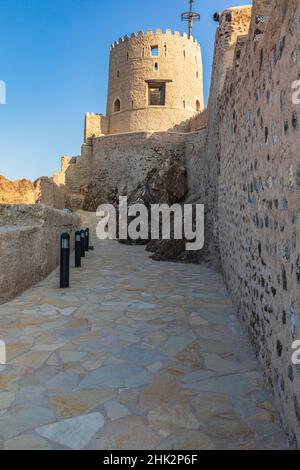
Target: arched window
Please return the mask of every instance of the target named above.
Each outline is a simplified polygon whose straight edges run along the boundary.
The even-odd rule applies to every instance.
[[[196,111],[199,112],[201,111],[200,101],[198,100],[196,100]]]
[[[120,112],[121,108],[121,104],[119,99],[116,99],[114,103],[114,112]]]

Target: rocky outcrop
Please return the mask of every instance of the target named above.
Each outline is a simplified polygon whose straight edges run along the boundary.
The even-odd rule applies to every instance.
[[[81,187],[81,194],[83,197],[82,209],[85,211],[96,211],[100,204],[111,204],[115,205],[117,202],[117,189],[109,187],[106,183],[106,179],[104,179],[100,170],[93,178],[91,182],[87,185],[85,187]]]
[[[0,175],[0,204],[35,204],[35,189],[34,185],[31,181],[26,179],[11,181]]]
[[[65,189],[63,185],[59,185],[54,182],[53,178],[45,177],[38,178],[35,182],[26,179],[11,181],[0,175],[0,204],[45,204],[52,208],[63,209],[65,206]]]
[[[142,204],[147,207],[150,215],[151,204],[166,204],[170,205],[182,202],[187,192],[187,184],[186,171],[184,167],[177,163],[167,159],[160,168],[151,170],[148,174],[144,182],[139,184],[135,190],[128,195],[128,207],[129,207],[135,204]],[[133,240],[129,238],[126,240],[119,240],[124,243],[135,244],[147,244],[150,240],[150,226],[151,220],[149,216],[149,229],[148,227],[149,236],[149,240]],[[133,217],[128,217],[129,224]]]

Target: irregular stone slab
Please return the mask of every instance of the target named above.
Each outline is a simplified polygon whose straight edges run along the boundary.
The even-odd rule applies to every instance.
[[[210,438],[202,431],[194,430],[181,430],[176,432],[171,435],[160,444],[156,449],[159,450],[214,450],[214,445]]]
[[[238,372],[241,368],[241,364],[238,363],[234,358],[230,357],[228,359],[223,357],[220,357],[220,355],[213,353],[205,353],[203,354],[205,361],[206,368],[218,373],[223,374]]]
[[[51,448],[50,444],[44,439],[38,436],[30,434],[26,434],[10,439],[4,443],[4,450],[50,450]]]
[[[234,395],[244,395],[249,392],[253,390],[255,387],[244,375],[240,374],[233,374],[233,375],[214,377],[210,378],[206,380],[201,379],[201,380],[190,381],[190,383],[184,385],[184,388],[190,388],[203,391],[208,391],[220,393],[226,393]]]
[[[164,354],[166,354],[170,356],[174,356],[186,348],[193,340],[193,338],[182,336],[174,336],[170,338],[169,338],[161,350]]]
[[[190,314],[189,322],[191,325],[200,326],[209,326],[209,322],[203,318],[196,312],[192,312],[191,316]]]
[[[229,396],[225,394],[207,393],[202,393],[194,397],[191,401],[192,405],[199,422],[203,422],[207,420],[228,403]]]
[[[6,358],[7,362],[9,362],[16,357],[29,350],[31,349],[32,343],[20,343],[16,344],[8,343],[6,346]]]
[[[37,344],[31,349],[34,351],[43,351],[47,352],[47,351],[51,352],[56,350],[64,346],[64,343],[54,343],[52,344]]]
[[[144,450],[155,449],[161,438],[145,423],[141,417],[134,416],[120,419],[108,424],[105,429],[90,447],[91,449],[100,450]]]
[[[105,403],[104,406],[106,410],[106,412],[111,421],[116,421],[114,420],[119,419],[128,416],[130,413],[128,409],[125,405],[123,405],[116,401],[111,400]]]
[[[72,417],[90,412],[94,408],[110,399],[115,395],[113,390],[100,390],[90,390],[72,393],[72,394],[50,397],[49,401],[57,413],[64,418]]]
[[[102,428],[105,423],[104,416],[98,412],[96,413],[89,414],[50,424],[36,429],[37,433],[46,438],[63,446],[68,447],[74,450],[80,450],[84,449],[95,434]]]
[[[149,422],[151,426],[159,432],[162,436],[166,437],[176,430],[177,427],[182,428],[193,429],[197,429],[199,425],[198,421],[193,414],[189,404],[183,403],[182,404],[170,405],[163,405],[156,409],[149,412],[147,417]]]
[[[50,352],[35,351],[31,351],[19,356],[15,357],[10,363],[14,366],[20,368],[28,368],[32,367],[36,368],[41,367],[43,363],[47,360],[50,354]]]
[[[119,365],[104,366],[90,373],[82,381],[79,386],[80,389],[90,389],[100,387],[112,388],[133,387],[137,387],[149,383],[151,378],[150,374],[142,367],[131,365]]]
[[[0,410],[2,410],[8,408],[13,402],[15,398],[15,394],[10,392],[3,392],[1,393],[0,394]]]
[[[119,352],[115,357],[121,360],[125,361],[130,364],[136,364],[142,366],[157,362],[161,359],[161,355],[157,352],[152,350],[148,350],[135,347],[126,347]]]
[[[78,351],[62,351],[64,352],[60,352],[60,356],[63,362],[78,362],[85,357],[87,353]]]
[[[26,430],[31,429],[37,426],[54,421],[55,417],[52,411],[46,408],[38,407],[29,407],[25,408],[16,408],[10,411],[7,411],[0,419],[0,436],[4,441],[18,435]]]

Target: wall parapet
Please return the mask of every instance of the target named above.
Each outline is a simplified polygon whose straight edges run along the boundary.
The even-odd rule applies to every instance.
[[[151,30],[153,29],[148,29],[146,33],[143,31],[141,31],[137,33],[134,32],[128,36],[129,35],[125,35],[125,36],[120,38],[114,42],[111,46],[111,50],[115,48],[120,45],[127,43],[132,39],[138,38],[141,37],[168,37],[173,36],[187,40],[188,40],[197,45],[199,45],[199,44],[196,38],[192,36],[189,38],[186,32],[181,33],[178,31],[173,31],[170,29],[166,29],[164,33],[159,27],[156,31]]]

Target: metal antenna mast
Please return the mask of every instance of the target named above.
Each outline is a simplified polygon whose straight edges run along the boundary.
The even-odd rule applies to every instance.
[[[188,12],[184,12],[181,16],[182,21],[188,21],[189,37],[190,39],[192,35],[193,23],[195,21],[200,21],[200,14],[195,12],[193,12],[193,6],[194,0],[190,0],[190,11]]]

